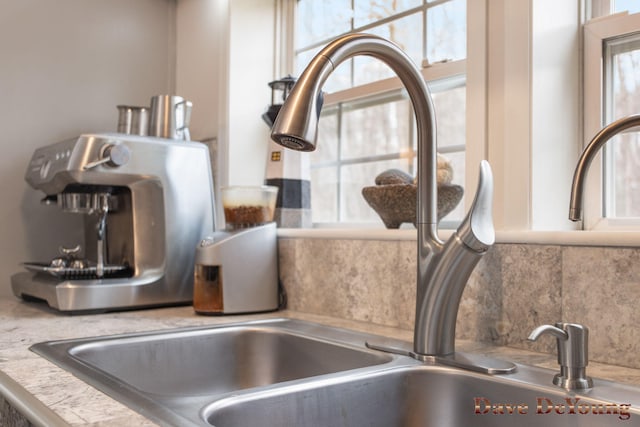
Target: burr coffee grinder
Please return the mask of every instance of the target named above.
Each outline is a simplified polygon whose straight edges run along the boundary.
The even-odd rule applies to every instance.
[[[200,314],[214,315],[259,312],[277,310],[279,305],[277,240],[276,227],[273,217],[278,188],[271,186],[259,186],[253,187],[235,186],[222,188],[222,202],[225,214],[226,229],[213,233],[202,240],[196,250],[194,288],[194,310]]]

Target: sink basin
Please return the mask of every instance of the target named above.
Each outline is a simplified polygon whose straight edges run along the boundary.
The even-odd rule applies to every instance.
[[[363,344],[371,336],[295,320],[277,319],[224,326],[197,328],[41,343],[32,346],[32,350],[68,370],[92,385],[137,410],[141,408],[146,416],[178,425],[202,424],[197,412],[206,404],[228,393],[373,366],[388,363],[397,357],[367,349]]]
[[[639,389],[597,380],[596,388],[583,394],[567,393],[557,387],[549,386],[553,375],[550,371],[520,365],[516,374],[504,376],[491,376],[440,366],[423,365],[385,370],[368,375],[318,384],[311,383],[220,400],[208,406],[203,412],[203,417],[212,425],[218,427],[245,426],[277,427],[288,426],[418,427],[489,426],[613,426],[640,426],[640,400]]]
[[[164,333],[141,336],[115,338],[71,346],[67,351],[72,358],[125,382],[142,392],[177,396],[207,394],[217,394],[374,365],[388,361],[387,357],[273,328],[274,327],[234,327]]]

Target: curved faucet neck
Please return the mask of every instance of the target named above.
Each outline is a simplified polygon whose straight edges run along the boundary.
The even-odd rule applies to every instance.
[[[602,129],[594,136],[584,150],[577,164],[574,174],[571,190],[569,217],[570,221],[579,221],[582,217],[583,194],[586,177],[587,172],[594,158],[607,141],[616,135],[628,129],[635,127],[640,126],[640,115],[633,115],[625,117],[613,122]]]
[[[437,151],[435,111],[429,90],[420,72],[407,55],[394,44],[382,38],[367,34],[349,34],[330,43],[312,60],[298,80],[278,115],[271,134],[286,146],[288,141],[293,148],[309,151],[314,149],[319,109],[316,99],[320,96],[323,84],[336,67],[349,58],[360,55],[372,56],[387,64],[397,75],[406,89],[412,103],[416,118],[418,151],[417,182],[418,191],[417,214],[418,239],[422,240],[421,246],[425,245],[430,253],[438,252],[444,244],[438,237],[437,222]],[[299,135],[300,140],[307,141],[306,146],[302,144],[294,147],[295,143],[286,137],[292,133]]]

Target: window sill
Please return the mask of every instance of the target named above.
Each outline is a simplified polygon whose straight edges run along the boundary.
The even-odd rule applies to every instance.
[[[325,228],[285,229],[278,229],[278,238],[296,238],[319,239],[354,240],[395,240],[400,241],[411,240],[415,241],[417,238],[416,229],[401,229],[369,228]]]
[[[600,246],[633,247],[640,247],[640,231],[588,231],[577,230],[573,231],[507,231],[497,232],[496,240],[500,243],[522,243],[573,246]]]
[[[496,231],[496,243],[546,244],[551,245],[596,246],[640,247],[640,231],[629,232],[603,231]],[[415,229],[408,229],[392,230],[380,228],[323,228],[301,229],[287,229],[278,229],[278,237],[283,238],[353,240],[380,240],[415,241],[417,237]],[[453,230],[442,230],[439,235],[443,239],[449,238]]]

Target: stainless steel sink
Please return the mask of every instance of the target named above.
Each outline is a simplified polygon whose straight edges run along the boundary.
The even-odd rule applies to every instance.
[[[185,329],[137,334],[48,342],[34,345],[31,349],[115,398],[159,421],[182,425],[203,423],[198,414],[202,407],[225,394],[286,382],[390,363],[398,357],[367,349],[363,343],[372,336],[295,320],[278,319],[223,326]]]
[[[317,427],[328,426],[378,427],[521,426],[640,426],[639,389],[600,381],[592,391],[583,394],[567,393],[551,384],[552,372],[520,365],[518,374],[503,376],[492,376],[439,366],[424,365],[384,370],[364,376],[349,376],[329,382],[304,384],[228,398],[212,403],[203,412],[203,417],[216,427],[246,426],[276,427]]]
[[[521,365],[514,374],[490,376],[367,349],[364,343],[369,342],[397,347],[407,343],[366,334],[295,320],[276,319],[227,325],[42,343],[33,346],[32,350],[56,363],[102,391],[162,425],[173,426],[241,427],[256,426],[328,427],[347,426],[359,427],[502,426],[640,426],[640,389],[596,379],[594,388],[584,393],[567,392],[552,385],[553,371]]]

